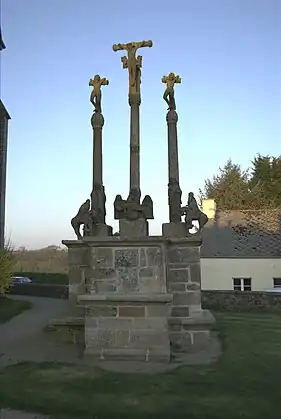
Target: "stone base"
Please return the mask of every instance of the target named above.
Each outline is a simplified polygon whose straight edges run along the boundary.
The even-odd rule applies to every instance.
[[[138,238],[147,237],[149,233],[148,228],[148,223],[146,220],[142,219],[137,220],[133,221],[129,221],[124,219],[120,219],[119,222],[119,227],[120,239],[127,239]]]
[[[92,235],[98,237],[112,236],[113,234],[113,229],[111,226],[104,224],[98,224],[93,226],[93,230]]]
[[[162,234],[164,237],[171,238],[183,238],[189,236],[190,236],[190,234],[186,227],[185,223],[181,222],[182,223],[176,223],[170,222],[172,223],[163,223],[162,226]]]
[[[200,310],[191,317],[187,318],[181,317],[170,317],[168,321],[169,331],[169,336],[171,343],[171,348],[172,354],[176,359],[181,354],[189,354],[196,353],[210,347],[210,340],[212,339],[211,330],[216,320],[209,310]]]
[[[85,350],[84,354],[87,359],[90,357],[97,360],[106,360],[110,361],[114,360],[147,362],[151,361],[158,362],[170,362],[170,345],[167,320],[170,314],[170,304],[173,298],[171,294],[143,294],[125,295],[113,293],[104,295],[97,294],[93,295],[86,294],[78,297],[79,303],[85,306]]]

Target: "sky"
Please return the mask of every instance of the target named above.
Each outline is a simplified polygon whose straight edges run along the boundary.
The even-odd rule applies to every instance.
[[[142,195],[150,194],[154,203],[154,220],[149,222],[151,234],[161,234],[161,224],[168,221],[167,183],[168,179],[166,105],[162,98],[165,87],[160,80],[171,71],[182,77],[182,83],[175,87],[177,104],[180,183],[185,204],[189,190],[196,194],[204,185],[204,180],[216,174],[229,158],[246,169],[257,153],[275,155],[281,155],[281,0],[178,0],[174,3],[167,1],[145,0],[141,2],[106,0],[99,3],[92,0],[1,0],[2,33],[6,48],[1,54],[1,98],[10,114],[7,178],[6,237],[15,247],[24,246],[31,249],[53,244],[59,245],[62,239],[74,239],[70,221],[80,206],[90,195],[92,184],[92,154],[93,140],[90,120],[93,110],[89,98],[91,91],[88,80],[97,73],[110,80],[110,84],[103,87],[103,114],[106,122],[103,131],[103,174],[107,203],[107,223],[118,231],[118,222],[114,219],[113,202],[117,193],[127,198],[129,190],[129,134],[130,118],[128,100],[128,71],[122,68],[121,57],[123,52],[113,52],[112,44],[152,39],[153,48],[143,48],[140,53],[143,57],[140,151],[141,155],[141,185]]]

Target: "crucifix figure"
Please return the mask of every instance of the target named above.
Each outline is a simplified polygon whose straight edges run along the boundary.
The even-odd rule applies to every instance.
[[[89,86],[93,86],[93,89],[90,96],[90,100],[94,107],[94,112],[98,113],[102,113],[101,102],[101,96],[102,98],[101,90],[101,86],[104,85],[109,85],[109,81],[105,78],[101,78],[99,74],[95,75],[93,79],[90,79],[89,84]]]
[[[136,56],[136,52],[138,48],[145,47],[152,47],[153,44],[151,40],[148,41],[132,42],[125,44],[113,44],[113,50],[116,51],[123,50],[127,51],[128,57],[124,56],[120,59],[123,64],[123,68],[128,68],[129,74],[129,94],[133,94],[140,93],[140,87],[141,79],[140,81],[142,62],[142,56]]]
[[[162,81],[162,83],[166,83],[166,87],[165,91],[163,95],[163,98],[168,105],[168,110],[176,110],[176,106],[174,94],[174,84],[177,83],[181,83],[181,79],[177,74],[177,76],[172,72],[167,76],[163,76]]]

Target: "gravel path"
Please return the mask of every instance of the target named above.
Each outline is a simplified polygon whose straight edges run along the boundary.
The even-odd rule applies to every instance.
[[[49,320],[60,316],[69,310],[69,302],[64,300],[37,297],[19,296],[14,296],[11,298],[18,299],[29,300],[34,304],[32,308],[13,318],[8,322],[0,325],[0,368],[10,364],[23,361],[28,361],[39,362],[50,361],[71,362],[75,361],[77,357],[74,346],[70,345],[61,345],[53,341],[47,333],[43,331]]]

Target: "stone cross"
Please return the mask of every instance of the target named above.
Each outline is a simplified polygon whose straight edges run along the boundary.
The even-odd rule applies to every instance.
[[[168,105],[168,111],[166,117],[168,132],[168,171],[169,175],[168,188],[169,210],[169,216],[170,222],[181,222],[181,200],[182,192],[180,188],[179,181],[178,145],[177,128],[178,116],[176,110],[176,106],[174,94],[174,83],[181,83],[181,78],[177,75],[171,72],[169,75],[162,78],[162,82],[166,83],[166,87],[163,98]]]
[[[162,83],[166,83],[166,87],[165,91],[163,95],[163,98],[168,105],[168,110],[176,110],[176,105],[174,95],[174,84],[177,83],[181,83],[181,78],[177,75],[176,75],[172,72],[167,76],[163,76],[162,79]]]
[[[140,140],[139,117],[139,107],[141,102],[140,89],[141,77],[142,57],[140,56],[136,57],[136,52],[138,48],[147,47],[152,47],[153,43],[150,41],[132,42],[125,44],[113,44],[113,50],[116,51],[123,50],[127,51],[127,56],[122,57],[121,60],[124,68],[128,69],[129,75],[129,104],[131,108],[130,119],[130,193],[140,197],[140,152],[139,148]]]
[[[93,87],[90,98],[91,103],[93,104],[95,108],[91,120],[93,131],[93,172],[91,200],[91,211],[95,213],[95,217],[99,224],[105,224],[105,215],[106,217],[105,204],[106,198],[103,183],[103,167],[102,144],[102,130],[104,123],[104,118],[102,114],[101,101],[101,86],[110,84],[109,82],[105,77],[101,78],[97,73],[89,82],[89,86]]]
[[[89,82],[89,86],[93,86],[93,89],[90,96],[90,100],[94,107],[94,112],[101,113],[102,113],[101,102],[101,96],[102,98],[101,90],[101,86],[104,85],[109,85],[109,81],[105,78],[101,78],[100,75],[96,74]]]
[[[128,57],[124,56],[120,59],[123,64],[123,68],[128,69],[129,75],[129,95],[140,95],[140,85],[141,81],[140,79],[142,63],[142,56],[136,56],[136,52],[138,48],[147,47],[152,47],[153,44],[151,40],[148,41],[132,42],[125,44],[113,44],[113,50],[116,51],[123,50],[127,51],[127,56]]]

